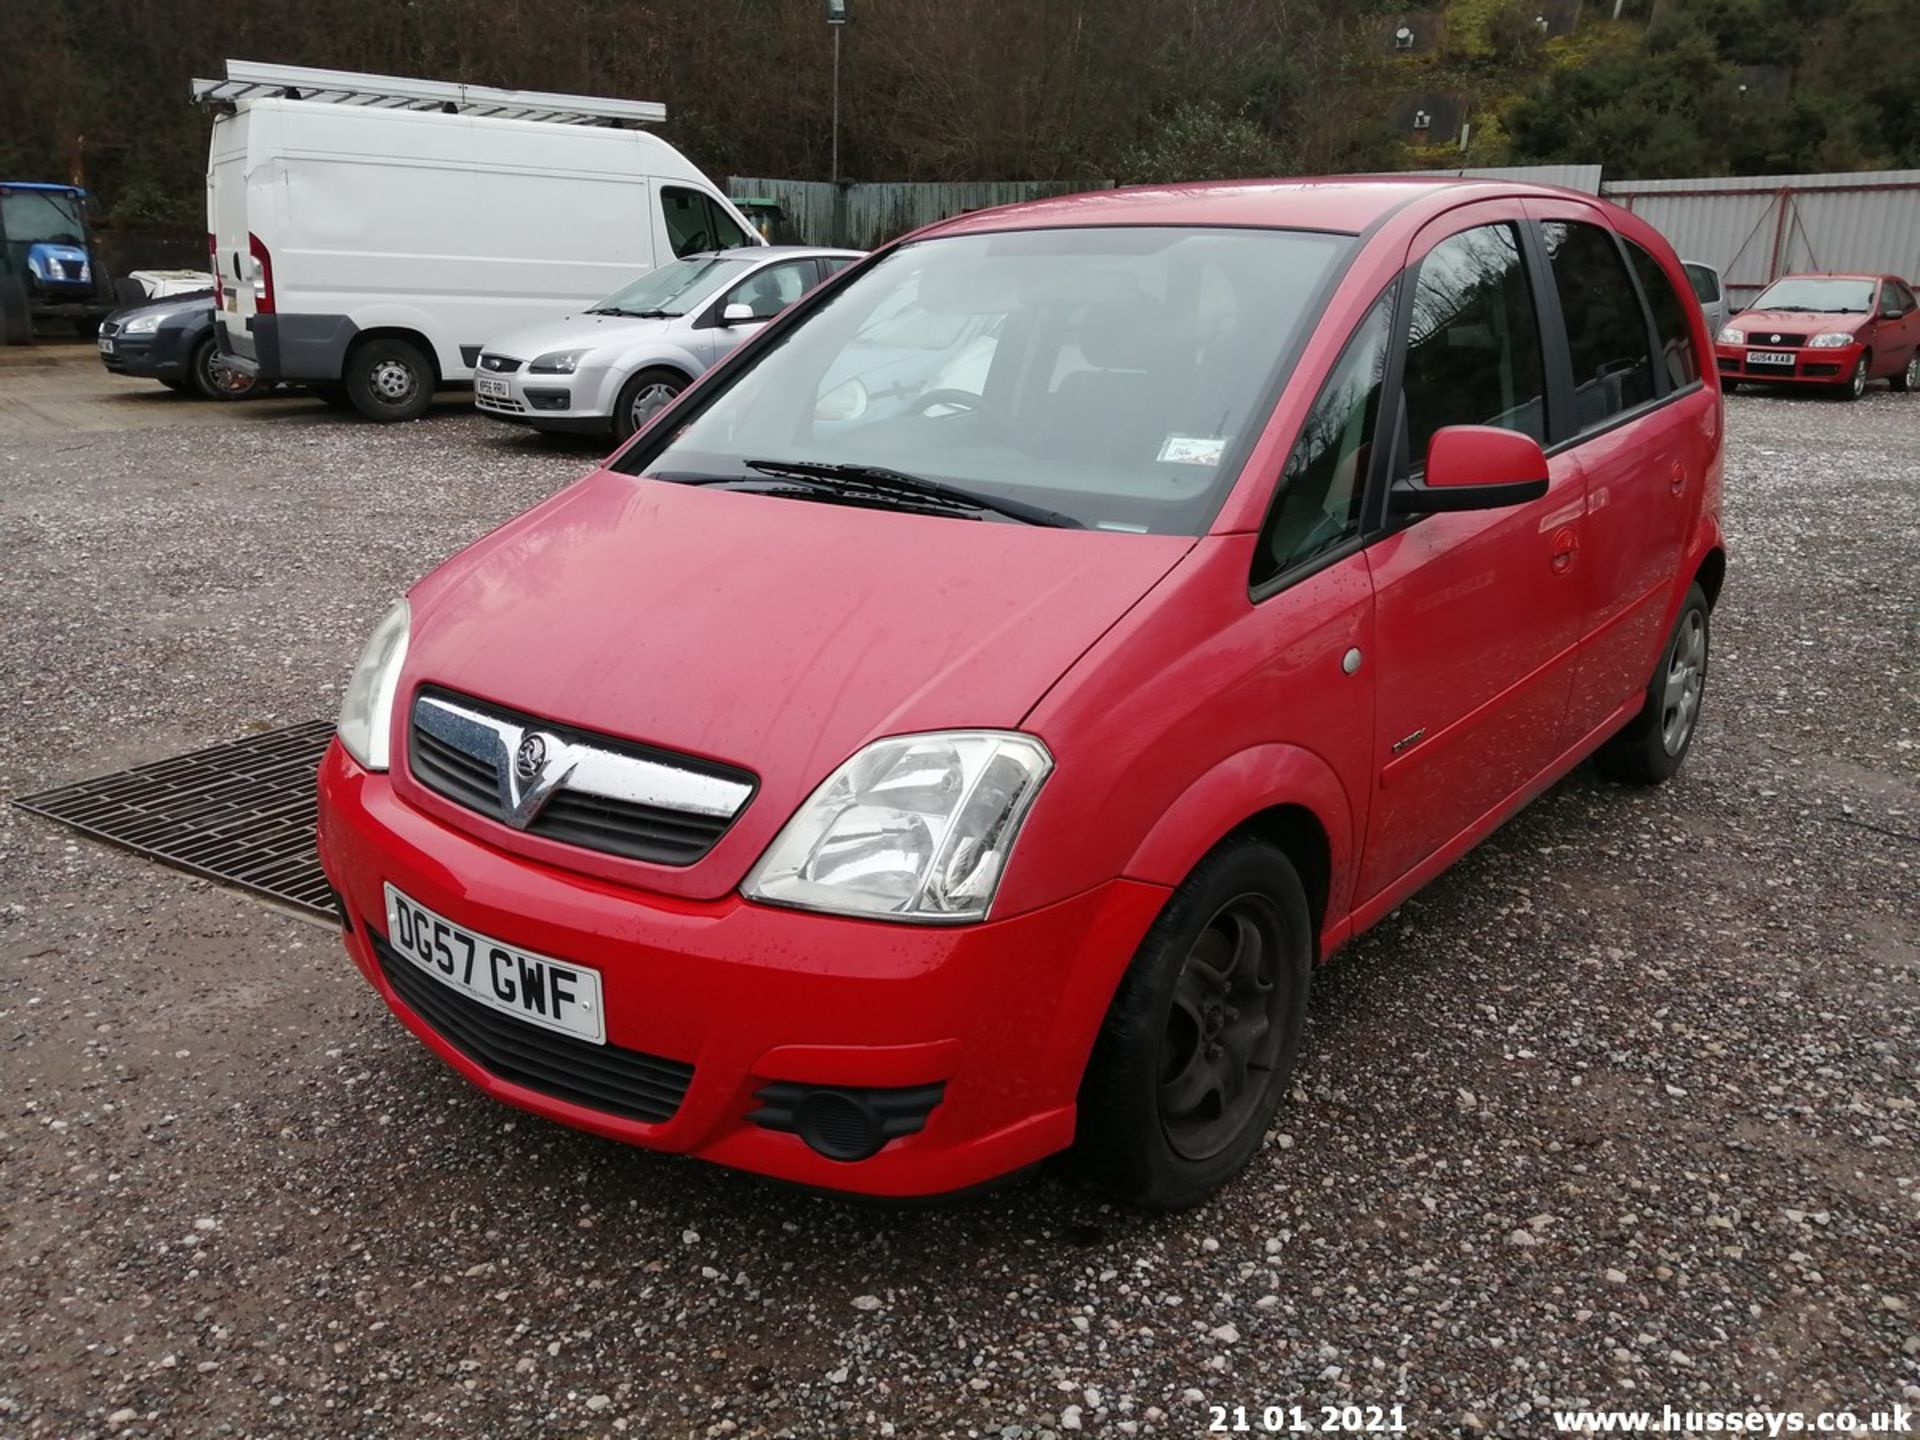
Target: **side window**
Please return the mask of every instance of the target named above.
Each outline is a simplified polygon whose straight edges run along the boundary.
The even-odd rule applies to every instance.
[[[1611,232],[1587,223],[1551,221],[1541,227],[1566,327],[1574,383],[1576,429],[1582,433],[1602,426],[1614,416],[1655,398],[1654,364],[1648,347],[1647,319]]]
[[[677,258],[719,248],[711,226],[711,209],[705,196],[695,191],[677,187],[662,187],[661,198],[670,245]]]
[[[812,261],[803,259],[767,266],[730,288],[720,300],[720,308],[738,304],[751,306],[754,320],[769,320],[804,294],[814,281]]]
[[[830,278],[854,263],[854,257],[848,256],[825,256],[819,258],[818,262],[821,268],[823,278]]]
[[[708,203],[714,237],[714,247],[721,249],[733,248],[755,243],[755,239],[749,236],[723,207],[709,198]]]
[[[1435,431],[1454,425],[1482,425],[1514,430],[1545,442],[1544,367],[1537,313],[1514,225],[1504,223],[1471,229],[1440,242],[1420,262],[1412,306],[1404,387],[1410,464],[1415,473],[1423,469],[1428,445]]]
[[[1310,559],[1357,533],[1381,395],[1398,282],[1389,286],[1355,330],[1308,415],[1286,464],[1256,552],[1252,583],[1257,586]]]
[[[1916,301],[1910,289],[1899,281],[1889,278],[1884,281],[1883,295],[1893,298],[1895,307],[1888,313],[1894,318],[1902,317],[1912,312],[1916,307]]]
[[[1696,298],[1704,305],[1712,304],[1720,298],[1720,288],[1716,272],[1706,265],[1690,264],[1683,267]]]
[[[1699,379],[1699,368],[1687,312],[1663,269],[1653,256],[1629,241],[1628,250],[1637,275],[1652,312],[1671,388],[1679,389]]]

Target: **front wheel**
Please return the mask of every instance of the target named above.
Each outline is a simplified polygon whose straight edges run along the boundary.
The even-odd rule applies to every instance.
[[[1081,1086],[1074,1159],[1087,1178],[1129,1203],[1152,1209],[1181,1209],[1200,1202],[1242,1170],[1256,1152],[1287,1087],[1300,1046],[1315,947],[1309,908],[1298,873],[1279,849],[1252,836],[1232,837],[1208,855],[1174,893],[1133,959],[1103,1024]]]
[[[1702,588],[1696,583],[1689,588],[1660,661],[1650,681],[1642,710],[1598,751],[1595,758],[1602,771],[1614,779],[1641,784],[1659,784],[1672,776],[1683,764],[1696,728],[1708,672],[1711,614]]]
[[[355,409],[368,418],[382,423],[415,420],[425,413],[431,403],[436,377],[429,357],[416,345],[398,337],[380,337],[361,344],[348,357],[344,379],[346,391]]]
[[[1892,378],[1890,384],[1894,390],[1903,393],[1920,391],[1920,348],[1916,348],[1904,370]]]
[[[642,370],[626,382],[621,391],[613,415],[613,432],[616,442],[622,443],[647,424],[686,387],[688,382],[680,374],[661,368]]]
[[[1848,379],[1838,387],[1837,398],[1846,402],[1856,401],[1864,394],[1867,384],[1869,369],[1869,357],[1863,354],[1857,362]]]
[[[257,379],[237,370],[220,367],[217,363],[218,353],[214,339],[208,336],[197,343],[190,359],[189,377],[194,392],[207,399],[226,401],[243,399],[253,394],[258,386]]]

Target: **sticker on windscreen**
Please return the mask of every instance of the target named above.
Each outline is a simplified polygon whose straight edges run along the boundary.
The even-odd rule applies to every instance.
[[[1157,457],[1160,462],[1199,466],[1218,466],[1223,455],[1226,439],[1221,437],[1199,437],[1168,434]]]

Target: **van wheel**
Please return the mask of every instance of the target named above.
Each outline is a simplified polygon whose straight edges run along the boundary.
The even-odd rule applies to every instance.
[[[1309,908],[1296,869],[1277,848],[1252,836],[1232,837],[1208,855],[1174,893],[1137,952],[1104,1021],[1080,1089],[1074,1161],[1091,1181],[1129,1203],[1152,1209],[1181,1209],[1200,1202],[1244,1168],[1260,1145],[1294,1070],[1304,1023],[1314,947]]]
[[[1871,356],[1863,354],[1858,361],[1847,381],[1843,382],[1837,389],[1837,398],[1843,401],[1856,401],[1864,394],[1867,384]]]
[[[431,361],[416,344],[396,337],[379,337],[359,345],[349,354],[344,377],[346,391],[353,405],[364,417],[381,422],[414,421],[426,412],[432,400],[436,377]]]
[[[1597,766],[1611,778],[1632,783],[1657,784],[1671,777],[1682,765],[1694,736],[1708,673],[1710,638],[1710,610],[1700,585],[1691,585],[1649,685],[1642,711],[1596,753]]]
[[[660,367],[637,372],[622,388],[613,414],[613,431],[616,441],[623,443],[686,388],[688,381],[677,373]]]
[[[214,339],[209,336],[196,344],[190,361],[189,376],[194,392],[206,399],[227,401],[247,398],[258,388],[256,379],[236,370],[227,370],[216,365],[217,347]]]
[[[1890,384],[1894,390],[1903,393],[1920,391],[1920,348],[1916,348],[1905,369],[1891,379]]]

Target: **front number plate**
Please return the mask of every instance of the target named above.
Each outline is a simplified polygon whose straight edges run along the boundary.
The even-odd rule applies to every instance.
[[[1764,350],[1749,350],[1746,354],[1746,360],[1749,365],[1793,366],[1796,358],[1793,352]]]
[[[105,355],[111,355],[115,353],[115,340],[108,337],[97,337],[98,352]]]
[[[510,397],[508,382],[502,379],[478,376],[475,381],[477,394],[484,398],[504,400]]]
[[[438,981],[480,1003],[529,1023],[597,1044],[606,1044],[601,979],[597,971],[519,949],[468,929],[417,904],[390,884],[384,886],[389,942],[400,955]]]

